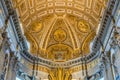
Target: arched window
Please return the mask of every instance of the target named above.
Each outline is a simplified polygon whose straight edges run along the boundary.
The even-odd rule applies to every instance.
[[[23,80],[18,77],[16,77],[16,80]]]
[[[104,77],[100,79],[100,80],[104,80]]]

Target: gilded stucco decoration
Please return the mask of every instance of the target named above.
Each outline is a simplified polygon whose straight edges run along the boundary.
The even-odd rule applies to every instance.
[[[29,51],[34,54],[38,52],[38,46],[36,41],[35,40],[33,35],[29,35],[31,34],[28,32],[25,33],[27,39],[31,44],[30,43],[30,47]]]
[[[96,30],[98,29],[98,25],[100,21],[100,16],[101,18],[102,11],[105,7],[106,3],[106,0],[13,0],[14,2],[14,7],[18,9],[18,12],[20,16],[20,19],[24,33],[26,38],[30,44],[29,52],[34,55],[39,54],[39,57],[41,57],[55,61],[66,61],[72,59],[76,59],[74,58],[80,57],[81,52],[83,52],[85,54],[89,54],[90,52],[90,44],[94,39],[96,35]]]
[[[29,28],[28,28],[31,33],[37,33],[41,31],[43,27],[43,26],[42,22],[38,21],[36,21],[32,23]]]
[[[86,22],[84,20],[80,20],[78,23],[78,27],[77,25],[78,29],[82,32],[85,32],[86,33],[90,31],[90,25]]]
[[[58,29],[55,31],[53,36],[56,41],[61,42],[65,40],[66,38],[66,32],[62,29],[58,28],[60,29]]]
[[[88,42],[92,42],[92,41],[94,38],[96,34],[94,31],[92,32],[87,36],[82,45],[82,52],[85,54],[90,52],[90,43]]]
[[[47,54],[49,59],[51,59],[55,61],[65,61],[70,59],[74,56],[72,56],[73,52],[73,50],[70,46],[63,44],[56,44],[54,45],[53,45],[49,47],[48,46],[47,52],[48,50],[48,54]]]
[[[72,76],[70,72],[68,71],[66,71],[62,68],[58,68],[54,71],[50,71],[49,74],[49,80],[72,80]]]

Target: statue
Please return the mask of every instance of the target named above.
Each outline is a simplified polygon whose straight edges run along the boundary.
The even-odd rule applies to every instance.
[[[2,75],[0,75],[0,80],[4,80],[6,78],[7,70],[8,72],[9,62],[10,58],[8,53],[5,54],[5,55],[3,67],[2,69],[3,71],[2,70]]]
[[[8,26],[8,22],[10,17],[10,15],[8,15],[5,20],[4,26],[1,28],[0,29],[0,49],[1,51],[3,44],[4,46],[4,42],[5,44],[7,39],[8,41],[6,30]]]
[[[118,45],[119,49],[120,47],[120,28],[115,26],[115,28],[114,35],[112,39],[113,39],[113,43],[112,44],[113,46]]]
[[[3,28],[0,28],[0,49],[2,48],[3,36],[2,38]]]

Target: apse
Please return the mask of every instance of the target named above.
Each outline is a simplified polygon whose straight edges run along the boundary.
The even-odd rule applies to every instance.
[[[14,6],[17,10],[20,18],[20,21],[22,25],[22,29],[26,38],[27,41],[30,45],[29,50],[28,48],[29,53],[35,56],[37,56],[50,60],[58,62],[61,61],[59,62],[69,61],[69,60],[78,58],[92,53],[92,48],[90,51],[90,43],[93,42],[96,36],[97,31],[99,28],[98,24],[100,24],[100,20],[102,16],[104,10],[106,6],[107,1],[105,0],[94,0],[96,1],[90,0],[46,0],[28,0],[30,1],[25,0],[19,1],[21,0],[13,0],[14,4]]]

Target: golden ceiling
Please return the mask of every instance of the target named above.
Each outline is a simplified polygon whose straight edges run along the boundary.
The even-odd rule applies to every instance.
[[[44,58],[56,61],[64,61],[76,58],[80,56],[81,50],[85,55],[90,53],[90,44],[93,40],[96,34],[96,30],[98,29],[98,25],[100,21],[100,18],[102,14],[103,9],[104,9],[106,4],[106,0],[13,0],[14,4],[14,8],[15,6],[18,10],[18,11],[23,28],[26,38],[30,44],[30,53],[37,55],[38,52],[39,54],[39,56]]]

